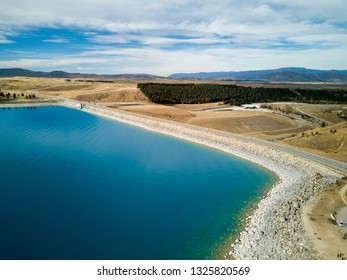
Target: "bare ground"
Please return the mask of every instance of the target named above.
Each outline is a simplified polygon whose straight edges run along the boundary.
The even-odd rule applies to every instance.
[[[180,122],[239,134],[246,135],[251,135],[263,139],[283,138],[291,136],[296,133],[303,132],[311,127],[296,122],[286,117],[270,113],[247,110],[223,111],[205,111],[204,109],[217,107],[222,105],[219,103],[210,103],[208,104],[184,104],[172,105],[144,104],[140,106],[117,106],[116,108],[121,110],[148,115],[155,117],[174,120]]]
[[[114,107],[120,110],[142,114],[154,117],[181,122],[185,123],[192,119],[192,118],[196,117],[196,113],[185,110],[180,109],[172,106],[168,106],[155,104],[147,104],[145,105],[138,105],[132,106],[122,105]]]
[[[307,203],[302,212],[303,214],[303,222],[305,230],[309,234],[322,258],[333,260],[341,259],[337,254],[345,254],[341,257],[347,257],[347,240],[343,239],[343,235],[336,224],[330,220],[330,214],[333,212],[338,212],[345,204],[341,196],[341,191],[347,183],[347,179],[346,177],[338,183],[329,188],[325,189],[315,196]]]

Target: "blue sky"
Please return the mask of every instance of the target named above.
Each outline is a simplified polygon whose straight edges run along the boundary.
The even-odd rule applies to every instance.
[[[279,0],[251,0],[245,1],[225,0],[203,1],[189,0],[153,1],[133,0],[124,1],[112,0],[44,0],[1,0],[0,19],[0,68],[10,68],[15,67],[45,71],[60,70],[74,72],[106,74],[129,73],[147,73],[161,75],[167,75],[178,72],[226,71],[262,69],[295,66],[320,69],[347,69],[347,0],[293,0],[289,1]]]

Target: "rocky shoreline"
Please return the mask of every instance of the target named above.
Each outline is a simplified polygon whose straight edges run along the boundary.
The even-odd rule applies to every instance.
[[[30,102],[26,101],[22,102],[2,103],[0,103],[0,108],[11,108],[28,107],[32,107],[51,106],[59,106],[63,105],[60,101],[48,100],[44,100],[40,101],[34,101]]]
[[[230,255],[237,259],[321,259],[315,248],[313,242],[304,230],[302,222],[302,207],[314,194],[336,182],[339,178],[343,177],[342,173],[333,170],[321,164],[269,147],[258,144],[249,139],[235,135],[222,133],[205,128],[187,125],[178,123],[111,109],[102,106],[86,104],[83,111],[112,119],[149,130],[207,146],[239,157],[260,165],[274,172],[278,176],[278,181],[261,200],[251,216],[247,217],[245,228],[236,242],[230,246]],[[80,103],[72,101],[63,101],[61,105],[80,110]]]

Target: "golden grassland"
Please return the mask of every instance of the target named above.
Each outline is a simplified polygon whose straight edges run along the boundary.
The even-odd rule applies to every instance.
[[[341,116],[346,116],[347,110],[347,104],[326,104],[322,105],[318,104],[313,106],[307,105],[298,105],[294,107],[297,111],[301,112],[310,116],[312,116],[325,121],[329,123],[335,124],[341,122]]]
[[[288,139],[285,139],[282,143],[303,149],[309,152],[318,154],[327,157],[341,161],[347,162],[347,122],[344,121],[339,123],[325,127],[312,129],[303,133],[300,133]]]
[[[29,78],[19,77],[17,78],[4,78],[0,79],[0,88],[2,91],[20,94],[23,92],[29,92],[34,93],[39,96],[40,94],[48,96],[52,96],[65,98],[69,98],[83,101],[100,102],[146,102],[147,98],[137,89],[137,83],[132,81],[115,81],[114,83],[92,82],[86,82],[82,80],[51,78]]]

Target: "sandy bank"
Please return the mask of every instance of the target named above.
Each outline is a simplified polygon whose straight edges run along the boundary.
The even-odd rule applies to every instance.
[[[83,111],[112,119],[152,131],[164,134],[214,148],[250,161],[260,165],[274,172],[279,178],[276,184],[260,202],[253,215],[247,218],[247,226],[236,243],[231,245],[230,252],[236,259],[316,259],[320,257],[314,248],[313,242],[303,228],[301,213],[301,208],[314,194],[332,184],[344,175],[325,166],[306,159],[253,142],[253,140],[226,133],[222,134],[206,128],[191,126],[170,121],[160,120],[154,118],[87,104]],[[65,101],[62,105],[76,109],[80,109],[80,104],[72,101]]]
[[[342,194],[347,186],[347,178],[341,180],[336,184],[323,190],[308,201],[304,206],[302,210],[303,218],[303,224],[309,236],[311,236],[317,250],[324,259],[330,259],[332,260],[341,259],[340,254],[347,256],[347,240],[342,238],[344,231],[347,232],[347,228],[343,227],[340,227],[330,219],[330,213],[336,212],[337,213],[342,213],[341,209],[346,208],[346,214],[345,218],[337,216],[337,221],[343,220],[347,220],[347,206],[343,199]]]

